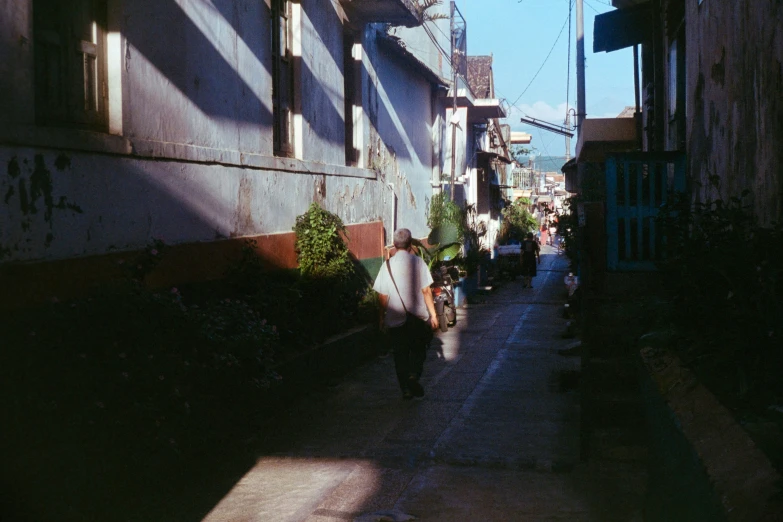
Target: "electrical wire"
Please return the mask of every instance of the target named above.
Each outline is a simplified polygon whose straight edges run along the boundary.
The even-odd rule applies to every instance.
[[[429,38],[437,48],[441,55],[445,57],[450,66],[452,62],[451,58],[450,53],[443,48],[440,43],[427,25],[423,24],[422,26],[427,34]],[[435,27],[437,28],[437,24]],[[446,37],[445,33],[443,33]]]
[[[603,14],[600,12],[588,2],[585,0],[584,1],[584,3],[590,7],[594,12],[598,14]]]
[[[525,94],[543,68],[546,64],[561,36],[563,31],[568,23],[569,19],[567,17],[555,41],[546,57],[540,67],[523,91],[515,100],[511,105],[516,107],[516,102]],[[569,2],[570,4],[574,2]]]

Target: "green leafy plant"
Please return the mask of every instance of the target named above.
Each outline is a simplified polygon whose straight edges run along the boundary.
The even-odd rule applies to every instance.
[[[561,241],[566,254],[573,263],[577,263],[577,234],[579,229],[578,222],[577,206],[579,199],[577,196],[572,196],[563,201],[563,212],[558,216],[557,227],[557,233]]]
[[[438,263],[448,259],[453,259],[457,257],[461,251],[462,247],[459,232],[459,227],[455,224],[451,222],[445,221],[431,230],[430,234],[428,235],[427,242],[430,246],[426,247],[423,243],[417,240],[413,240],[414,245],[418,247],[419,254],[429,266],[431,268]]]
[[[432,8],[442,4],[442,0],[416,0],[414,6],[413,6],[419,19],[424,22],[449,19],[448,15],[441,13],[429,13],[428,11]]]
[[[449,200],[446,193],[442,192],[433,196],[430,202],[427,218],[427,225],[432,230],[437,228],[446,223],[451,223],[457,227],[457,235],[461,241],[464,234],[463,223],[463,209],[456,203]]]
[[[766,228],[758,225],[751,206],[746,201],[748,191],[740,196],[692,203],[686,195],[671,195],[658,220],[665,231],[665,256],[660,266],[667,279],[676,309],[674,316],[677,329],[688,339],[683,357],[689,361],[697,361],[701,369],[711,365],[710,374],[719,388],[728,388],[731,394],[744,397],[768,393],[772,390],[783,393],[779,377],[783,367],[782,333],[783,315],[783,229],[778,225]]]
[[[369,290],[369,276],[351,256],[344,240],[347,236],[347,231],[342,221],[338,216],[323,209],[314,202],[305,213],[297,217],[294,229],[296,236],[296,249],[301,278],[296,287],[301,294],[298,309],[310,331],[318,332],[320,336],[329,335],[353,325],[358,321],[359,305]]]
[[[346,229],[341,219],[336,215],[323,209],[316,203],[312,203],[307,212],[297,217],[294,229],[296,236],[296,242],[295,246],[300,270],[302,277],[310,279],[329,278],[348,279],[354,272],[354,267],[349,255],[349,251],[343,240],[347,235]]]
[[[538,223],[529,210],[530,200],[526,198],[518,198],[512,205],[505,208],[501,211],[503,219],[498,237],[499,243],[504,243],[512,240],[523,241],[528,233],[533,231],[537,228]]]
[[[486,234],[487,230],[486,223],[479,220],[475,205],[465,205],[462,210],[462,216],[463,228],[465,232],[464,237],[464,254],[456,262],[470,275],[476,273],[480,265],[486,258],[489,252],[482,244],[482,239]]]

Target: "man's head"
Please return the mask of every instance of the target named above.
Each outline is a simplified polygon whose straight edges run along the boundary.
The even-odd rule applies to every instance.
[[[528,239],[532,240],[534,238],[534,234],[531,232],[529,232],[527,236]]]
[[[393,243],[396,249],[401,250],[406,250],[410,247],[411,243],[411,233],[409,229],[405,228],[400,228],[394,232],[393,239]]]

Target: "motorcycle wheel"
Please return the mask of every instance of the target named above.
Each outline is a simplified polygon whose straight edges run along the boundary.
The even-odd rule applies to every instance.
[[[456,309],[450,304],[448,303],[444,305],[444,314],[448,321],[448,326],[453,326],[456,322]]]
[[[446,332],[448,329],[448,324],[445,313],[440,313],[442,314],[438,314],[438,318],[439,328],[442,332]]]

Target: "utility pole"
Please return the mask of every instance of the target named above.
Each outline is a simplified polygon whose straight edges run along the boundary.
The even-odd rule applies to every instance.
[[[454,201],[455,186],[456,150],[456,137],[457,121],[456,117],[457,111],[457,66],[458,52],[456,48],[456,38],[454,18],[455,16],[455,2],[451,1],[451,15],[450,20],[452,55],[451,59],[452,71],[452,92],[453,96],[451,126],[452,124],[451,151],[450,186],[450,201]]]
[[[582,125],[583,121],[586,115],[585,88],[585,58],[584,39],[583,0],[576,0],[576,44],[577,48],[576,63],[577,87],[577,104],[576,123],[577,135],[581,137]]]
[[[576,0],[576,24],[577,52],[576,63],[577,85],[577,103],[576,126],[578,139],[582,137],[582,125],[586,115],[585,88],[585,63],[584,40],[583,0]],[[590,257],[585,255],[585,239],[584,229],[580,228],[577,233],[578,267],[578,274],[586,287],[592,283],[589,269],[585,271],[583,260],[589,261]],[[586,164],[577,160],[577,185],[581,187],[586,175]],[[580,214],[584,207],[580,204],[576,209],[580,223],[584,217]]]

